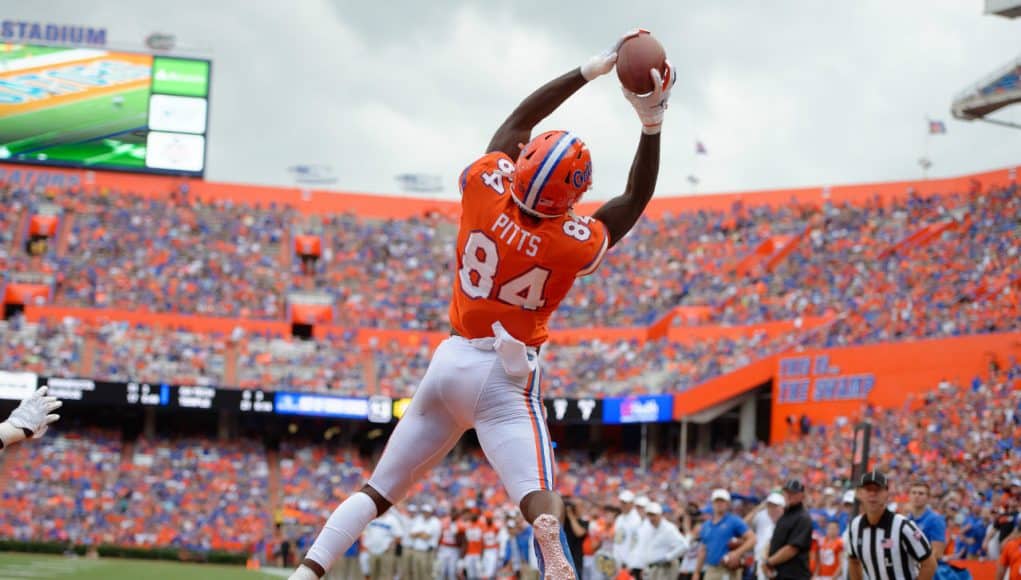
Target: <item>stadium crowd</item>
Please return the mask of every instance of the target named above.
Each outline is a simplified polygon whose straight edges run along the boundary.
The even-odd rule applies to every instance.
[[[286,293],[293,289],[319,289],[335,295],[337,327],[349,328],[309,342],[263,332],[216,334],[68,318],[30,322],[17,314],[0,323],[0,370],[109,379],[409,396],[428,365],[431,348],[424,340],[356,340],[355,327],[445,331],[455,224],[449,216],[431,215],[405,220],[366,220],[350,215],[302,217],[290,209],[203,202],[184,195],[163,199],[113,192],[59,196],[4,185],[0,194],[0,271],[52,277],[56,305],[278,320],[286,319]],[[728,211],[697,211],[640,222],[628,242],[608,254],[599,274],[581,280],[552,320],[555,328],[651,325],[677,305],[703,309],[697,324],[738,326],[780,321],[795,322],[793,330],[771,334],[760,330],[703,340],[590,340],[544,347],[545,394],[559,397],[678,391],[790,348],[849,345],[1021,329],[1021,200],[1011,188],[848,205],[748,207],[738,203]],[[256,442],[185,438],[123,440],[119,432],[58,430],[55,434],[0,456],[11,483],[0,496],[0,538],[275,553],[288,537],[299,550],[340,498],[365,478],[370,465],[352,448],[289,442],[270,452]],[[909,481],[920,479],[932,486],[935,509],[947,516],[950,556],[968,558],[992,557],[1021,510],[1021,365],[1012,361],[967,385],[944,383],[898,410],[861,410],[874,423],[874,458],[896,484],[893,501],[903,506]],[[558,486],[588,512],[608,517],[624,489],[659,502],[670,518],[706,509],[712,489],[727,488],[742,514],[788,478],[804,480],[817,527],[839,517],[846,474],[833,471],[851,455],[851,418],[804,432],[772,448],[724,449],[693,457],[683,471],[667,456],[642,470],[635,455],[560,453]],[[451,457],[416,487],[417,500],[448,516],[466,510],[512,512],[495,474],[477,451]],[[41,256],[28,256],[20,247],[26,215],[45,204],[63,207],[65,226]],[[313,263],[291,257],[293,235],[320,235],[323,255]],[[824,317],[819,327],[802,328],[802,320]],[[26,466],[45,466],[42,478]]]
[[[315,391],[351,395],[374,393],[403,398],[412,395],[428,365],[433,350],[427,340],[370,339],[364,347],[354,340],[352,333],[331,334],[315,341],[241,333],[228,337],[214,333],[189,332],[111,322],[92,328],[73,318],[31,323],[18,316],[0,324],[0,339],[7,347],[0,354],[0,369],[32,371],[45,376],[85,377],[103,380],[265,388],[269,384],[275,390]],[[746,336],[722,337],[707,341],[633,340],[605,341],[594,339],[576,343],[552,344],[544,350],[544,394],[569,397],[673,392],[683,390],[767,356],[796,346],[809,345],[825,333],[825,328],[771,336],[762,330]],[[233,380],[227,375],[227,366],[237,369]]]
[[[0,497],[0,506],[9,516],[0,521],[0,537],[143,546],[169,546],[201,551],[213,549],[244,550],[272,556],[285,538],[299,549],[343,496],[363,481],[372,465],[353,447],[285,440],[275,453],[255,441],[194,438],[160,438],[123,442],[116,431],[58,431],[30,445],[21,445],[2,457],[9,483]],[[1013,362],[967,384],[943,383],[899,409],[880,411],[863,406],[862,415],[874,423],[872,460],[893,480],[891,501],[906,507],[909,482],[924,481],[932,488],[932,508],[948,519],[948,557],[977,559],[996,555],[999,541],[1013,530],[1021,503],[1021,363]],[[807,502],[819,533],[830,520],[847,525],[840,513],[847,475],[844,468],[851,453],[852,416],[834,425],[818,426],[778,444],[747,449],[727,448],[691,456],[682,473],[674,457],[660,456],[642,470],[638,456],[607,449],[593,461],[594,449],[558,453],[558,489],[590,514],[609,514],[617,506],[618,493],[627,490],[661,504],[670,519],[707,509],[711,489],[729,489],[738,513],[745,513],[786,480],[798,477],[808,489]],[[478,450],[453,455],[414,488],[410,502],[433,505],[441,515],[474,508],[482,512],[513,512],[498,478]],[[275,497],[268,489],[275,470],[280,492]]]
[[[1010,288],[1017,296],[1019,236],[1013,235],[1021,209],[1015,186],[982,192],[910,197],[886,203],[761,206],[736,205],[728,211],[698,211],[643,220],[630,235],[632,240],[609,253],[598,275],[582,279],[554,317],[553,327],[644,326],[659,319],[676,306],[708,306],[708,323],[740,325],[833,313],[854,313],[868,324],[838,339],[846,342],[965,333],[1006,326],[996,310],[978,306]],[[445,330],[455,223],[440,213],[406,220],[366,220],[351,215],[299,216],[292,210],[203,202],[181,196],[163,200],[117,193],[53,196],[11,187],[0,187],[0,207],[23,207],[29,212],[43,203],[61,205],[71,224],[65,240],[53,245],[40,262],[0,242],[0,257],[9,271],[38,270],[54,274],[57,304],[250,318],[284,319],[286,291],[310,286],[333,294],[338,305],[335,323],[341,326]],[[310,267],[291,257],[290,241],[298,234],[317,235],[323,240],[322,256]],[[768,268],[769,253],[754,259],[757,247],[768,241],[794,242],[791,253]],[[15,239],[13,216],[0,223],[5,240]],[[927,227],[934,231],[929,239],[916,235]]]

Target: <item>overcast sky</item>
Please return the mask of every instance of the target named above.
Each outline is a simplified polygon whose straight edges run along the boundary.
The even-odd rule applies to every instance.
[[[0,0],[1,18],[106,27],[109,45],[137,50],[151,31],[175,34],[180,51],[214,60],[207,176],[209,180],[284,185],[294,184],[286,168],[299,163],[331,164],[343,190],[398,194],[397,173],[414,172],[440,175],[449,196],[461,169],[483,151],[493,131],[524,96],[546,81],[578,65],[634,25],[649,28],[661,40],[680,75],[664,127],[659,195],[689,194],[688,174],[700,177],[699,193],[918,178],[918,158],[927,152],[935,177],[1021,164],[1021,131],[952,120],[949,109],[953,95],[1021,53],[1021,21],[984,15],[981,0],[821,0],[585,1],[519,0],[511,2],[304,0],[119,0]],[[570,128],[589,144],[594,160],[594,198],[612,197],[622,190],[641,126],[612,75],[590,84],[538,128]],[[927,137],[926,116],[947,121],[947,135]],[[998,116],[1021,123],[1021,105]],[[709,155],[695,157],[695,139],[703,141]]]

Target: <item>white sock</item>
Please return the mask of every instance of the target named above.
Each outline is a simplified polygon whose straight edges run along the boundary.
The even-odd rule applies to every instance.
[[[333,565],[355,542],[369,523],[377,517],[377,510],[374,502],[368,495],[362,492],[357,492],[340,504],[328,519],[324,527],[305,556],[320,565],[328,572]]]

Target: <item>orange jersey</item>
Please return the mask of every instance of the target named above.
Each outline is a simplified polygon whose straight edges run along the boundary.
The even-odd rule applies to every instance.
[[[458,547],[458,537],[463,531],[461,526],[455,521],[449,521],[444,526],[441,535],[440,544],[451,547]]]
[[[466,543],[465,555],[481,555],[483,552],[483,539],[484,529],[482,525],[478,523],[468,524],[464,531]]]
[[[1001,551],[999,563],[1008,571],[1008,580],[1021,580],[1021,538],[1015,538],[1003,544]]]
[[[495,550],[499,548],[499,527],[494,524],[490,524],[484,528],[483,537],[484,550]]]
[[[841,566],[841,557],[843,550],[843,543],[841,538],[837,537],[832,539],[828,538],[822,538],[819,543],[819,547],[818,551],[819,563],[818,576],[832,577],[836,575]]]
[[[570,213],[556,218],[536,219],[523,214],[514,201],[510,191],[514,165],[507,155],[497,152],[486,155],[465,169],[461,177],[462,213],[456,251],[457,265],[450,314],[451,324],[457,333],[469,339],[493,336],[492,324],[499,321],[512,336],[531,346],[543,345],[548,336],[547,322],[577,278],[595,272],[605,254],[609,240],[604,225],[594,218],[574,216]]]
[[[588,556],[593,556],[603,540],[605,532],[605,523],[600,519],[593,519],[589,525],[588,532],[583,540],[582,547],[583,555]]]

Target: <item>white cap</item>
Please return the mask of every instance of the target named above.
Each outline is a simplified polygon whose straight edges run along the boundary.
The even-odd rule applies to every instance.
[[[466,502],[466,507],[469,509],[474,509],[476,506],[476,501],[473,499],[468,499]]]
[[[784,497],[781,493],[773,492],[768,495],[766,499],[767,503],[769,503],[781,507],[783,507],[787,504]]]
[[[715,489],[711,495],[711,501],[720,500],[731,502],[731,495],[727,490],[723,489]]]
[[[407,507],[408,512],[412,513],[416,513],[420,510],[416,504],[409,504]]]
[[[644,496],[640,496],[635,499],[634,503],[638,507],[644,509],[650,502],[648,497]]]
[[[826,487],[824,490],[824,495],[830,496],[831,495],[835,495],[836,491],[831,487]]]
[[[424,513],[432,513],[433,509],[431,505],[427,504],[421,507],[421,511]]]
[[[635,498],[634,493],[628,490],[625,490],[620,493],[618,497],[619,501],[623,502],[628,503],[634,502]]]
[[[843,495],[843,503],[848,504],[853,504],[855,500],[855,492],[852,490],[847,490]]]
[[[662,515],[663,511],[662,507],[659,503],[655,502],[651,502],[646,505],[645,510],[647,514],[653,514]]]

